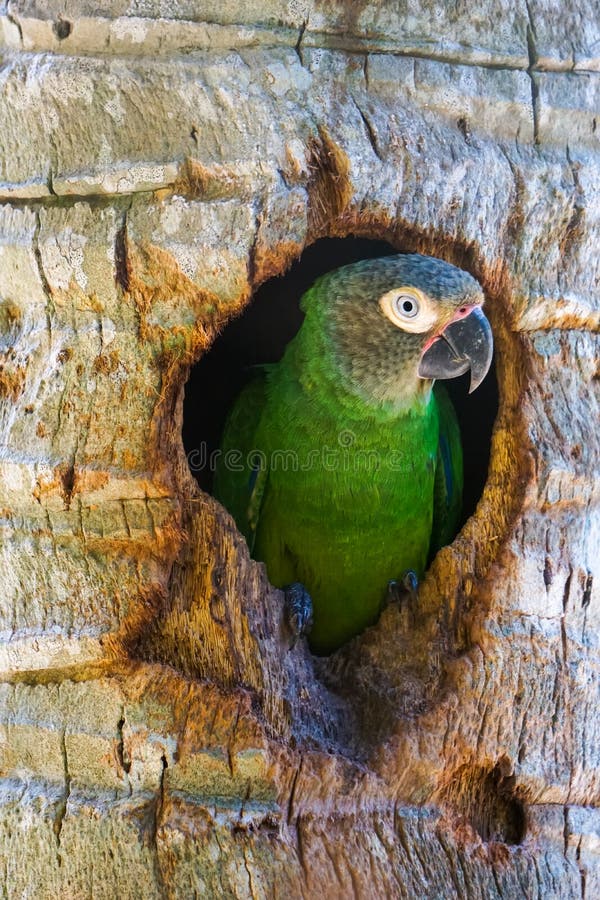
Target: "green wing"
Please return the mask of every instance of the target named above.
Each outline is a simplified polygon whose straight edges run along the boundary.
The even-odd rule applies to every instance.
[[[243,533],[252,552],[263,498],[268,479],[268,467],[266,457],[256,445],[256,435],[266,400],[266,374],[261,374],[243,389],[233,406],[226,423],[213,485],[213,494],[233,516],[239,529]]]
[[[450,543],[454,539],[459,525],[462,506],[463,476],[463,461],[460,431],[454,407],[444,386],[438,382],[433,387],[438,406],[439,424],[439,440],[435,474],[433,522],[430,549],[430,559],[443,546]]]

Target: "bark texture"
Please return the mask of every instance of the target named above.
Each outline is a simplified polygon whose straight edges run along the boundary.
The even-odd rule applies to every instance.
[[[600,149],[598,142],[600,27],[595,0],[370,3],[329,0],[262,0],[258,3],[9,0],[0,4],[1,78],[0,125],[0,870],[5,897],[19,897],[589,897],[600,897],[600,610],[599,415]],[[223,508],[196,487],[181,442],[182,397],[188,370],[264,280],[281,272],[318,236],[350,234],[387,239],[400,250],[431,252],[468,269],[483,283],[495,336],[500,403],[486,487],[473,518],[431,565],[415,615],[389,608],[375,627],[327,660],[314,660],[302,645],[288,653],[279,592],[272,588]]]

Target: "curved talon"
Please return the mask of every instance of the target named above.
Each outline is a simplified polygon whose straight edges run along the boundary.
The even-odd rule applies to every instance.
[[[407,594],[416,599],[419,583],[417,575],[414,570],[408,569],[402,577],[402,585]]]
[[[400,591],[398,581],[394,579],[388,581],[387,585],[385,601],[385,605],[391,605],[400,602]]]
[[[313,622],[313,610],[312,599],[304,586],[297,581],[283,588],[285,594],[284,607],[285,618],[292,635],[291,650],[295,645],[299,637],[305,636],[310,632]]]
[[[402,605],[404,600],[408,599],[411,606],[415,605],[417,600],[419,583],[418,578],[414,570],[409,569],[403,575],[400,580],[392,580],[388,582],[387,589],[387,601],[388,605],[395,603]]]

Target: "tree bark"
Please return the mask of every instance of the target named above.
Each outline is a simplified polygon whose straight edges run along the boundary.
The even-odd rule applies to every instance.
[[[484,0],[475,7],[426,0],[399,4],[263,0],[258,4],[113,0],[108,11],[86,0],[10,0],[0,5],[2,53],[0,244],[0,875],[7,897],[600,897],[598,560],[600,555],[598,312],[600,200],[598,36],[594,2]],[[482,283],[495,336],[499,403],[486,486],[476,510],[452,545],[439,552],[422,584],[418,611],[387,609],[378,624],[328,659],[314,659],[303,644],[291,650],[281,616],[282,601],[222,506],[197,488],[181,440],[183,392],[190,368],[264,280],[283,271],[317,237],[351,235],[385,239],[400,250],[438,255],[472,272]]]

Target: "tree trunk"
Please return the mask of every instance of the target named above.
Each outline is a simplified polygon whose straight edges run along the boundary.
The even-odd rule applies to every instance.
[[[551,0],[467,4],[265,0],[258,4],[113,0],[109,13],[87,0],[9,0],[0,5],[2,38],[0,316],[1,705],[0,874],[6,897],[600,897],[599,591],[594,577],[600,556],[598,315],[600,203],[597,3]],[[352,235],[385,239],[400,250],[438,255],[472,272],[483,285],[495,337],[499,403],[486,486],[476,510],[452,545],[438,553],[422,586],[418,611],[387,608],[377,625],[328,659],[314,659],[302,644],[290,651],[281,616],[282,601],[222,507],[195,485],[181,441],[183,391],[190,368],[264,280],[281,272],[317,237]]]

